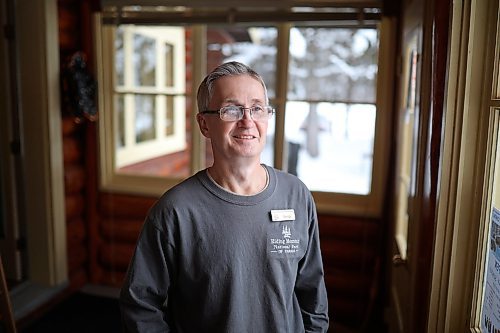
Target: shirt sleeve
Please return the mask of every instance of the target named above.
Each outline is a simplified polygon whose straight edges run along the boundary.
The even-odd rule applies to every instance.
[[[167,241],[164,233],[159,230],[151,218],[147,218],[142,229],[123,284],[120,293],[120,308],[122,319],[122,325],[125,332],[171,332],[172,328],[169,324],[167,307],[168,299],[168,293],[171,283],[174,270],[172,257],[174,249]]]
[[[327,332],[329,326],[327,293],[324,280],[324,272],[320,248],[318,224],[317,216],[314,201],[311,202],[312,209],[310,214],[311,220],[309,227],[309,233],[308,246],[304,257],[299,264],[297,278],[295,288],[295,293],[301,310],[304,326],[306,332]]]

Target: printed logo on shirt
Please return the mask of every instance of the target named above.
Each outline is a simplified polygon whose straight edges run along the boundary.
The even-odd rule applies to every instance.
[[[285,239],[287,239],[291,237],[291,235],[290,228],[288,226],[284,225],[283,227],[282,234]]]
[[[284,223],[276,229],[273,224],[273,229],[269,235],[268,244],[268,251],[272,256],[277,257],[297,257],[301,255],[300,239],[294,235],[293,225],[289,223]]]

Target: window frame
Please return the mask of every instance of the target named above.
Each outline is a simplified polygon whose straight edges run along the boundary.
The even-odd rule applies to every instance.
[[[368,195],[362,195],[313,191],[312,193],[319,213],[333,213],[345,215],[369,217],[382,217],[384,197],[389,167],[390,141],[392,130],[391,126],[393,93],[393,83],[395,56],[394,52],[396,37],[395,18],[383,17],[379,24],[380,37],[379,42],[378,67],[376,102],[376,119],[372,168],[371,191]]]
[[[133,69],[129,56],[125,56],[126,61],[124,67],[125,81],[123,85],[106,85],[114,89],[105,93],[115,95],[111,103],[115,103],[117,95],[123,95],[124,101],[125,135],[125,146],[118,148],[115,164],[117,168],[134,163],[183,150],[185,146],[185,118],[183,112],[185,108],[185,67],[182,67],[185,57],[184,32],[172,27],[163,27],[163,33],[146,31],[148,27],[138,27],[126,26],[123,39],[132,38],[134,34],[140,34],[154,39],[156,43],[161,44],[169,43],[173,45],[175,76],[173,86],[161,85],[161,82],[165,82],[164,61],[160,54],[161,46],[156,46],[157,64],[155,86],[135,86],[132,75]],[[156,121],[154,125],[155,133],[155,138],[144,142],[135,142],[135,132],[128,124],[132,122],[135,116],[134,97],[140,95],[149,95],[154,96],[156,107],[154,111]],[[162,135],[162,130],[165,126],[160,115],[166,113],[167,98],[173,98],[174,125],[174,133],[170,135]],[[104,33],[103,44],[109,49],[113,49],[113,43],[112,34]],[[112,126],[112,140],[117,140],[118,130],[117,126]],[[130,152],[134,153],[135,159],[130,159]],[[133,51],[125,48],[124,53],[131,53]],[[114,31],[115,27],[105,27],[110,28]],[[114,76],[107,76],[108,80]],[[118,147],[115,141],[114,146]]]
[[[383,209],[383,200],[388,176],[392,110],[392,83],[394,74],[395,44],[395,18],[381,17],[378,28],[380,33],[379,48],[376,102],[377,114],[375,124],[375,130],[372,169],[371,191],[368,195],[322,192],[312,192],[319,213],[336,213],[344,215],[351,215],[371,217],[380,217]],[[113,68],[109,59],[103,58],[99,32],[103,24],[101,16],[97,13],[96,20],[96,41],[97,59],[102,59],[102,66],[98,66],[98,77],[102,83],[99,88],[100,94],[105,98],[99,98],[101,114],[100,131],[101,158],[100,171],[101,178],[100,185],[102,189],[106,190],[154,196],[159,196],[167,189],[183,180],[179,178],[169,178],[150,176],[133,176],[114,173],[110,159],[113,154],[113,147],[105,135],[107,126],[109,126],[110,116],[106,110],[110,110],[109,102],[102,94],[106,91],[105,74],[101,68]],[[290,22],[278,23],[272,24],[278,28],[277,55],[277,61],[276,96],[271,101],[277,110],[275,122],[274,159],[274,167],[281,169],[285,168],[286,154],[284,126],[285,126],[285,107],[287,99],[288,59],[289,32],[292,25]],[[203,138],[197,131],[193,129],[192,136],[191,175],[200,170],[204,164]],[[204,33],[206,25],[193,25],[193,52],[200,55],[206,48],[206,42]],[[204,57],[193,57],[193,85],[198,85],[206,74],[204,70],[206,60],[198,59]],[[195,117],[195,111],[191,117],[192,129],[197,128]],[[196,101],[195,91],[191,94],[192,101]],[[259,22],[256,18],[255,23]]]
[[[151,196],[159,196],[167,189],[180,182],[182,178],[169,178],[153,176],[133,175],[122,174],[115,172],[115,137],[114,112],[109,112],[109,110],[113,110],[114,96],[109,93],[114,91],[113,75],[103,69],[106,68],[114,68],[113,61],[113,53],[109,52],[105,53],[103,50],[113,38],[113,29],[106,29],[101,23],[101,13],[94,14],[94,30],[96,59],[102,62],[96,66],[96,75],[99,83],[98,88],[99,97],[98,99],[100,114],[100,118],[98,126],[99,158],[99,189],[107,191],[121,193],[130,193]]]

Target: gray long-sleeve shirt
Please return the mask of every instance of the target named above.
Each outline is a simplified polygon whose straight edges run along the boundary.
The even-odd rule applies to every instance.
[[[209,178],[206,171],[201,171],[167,192],[149,212],[141,233],[121,291],[120,302],[124,327],[131,332],[287,332],[326,332],[328,328],[328,306],[319,241],[317,216],[313,199],[305,185],[294,176],[266,166],[269,177],[268,187],[260,193],[250,196],[237,195],[224,190]]]

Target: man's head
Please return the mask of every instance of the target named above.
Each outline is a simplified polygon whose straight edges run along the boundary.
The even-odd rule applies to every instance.
[[[247,65],[235,61],[231,61],[220,65],[209,74],[205,78],[199,86],[197,94],[198,112],[200,112],[208,109],[211,100],[213,96],[214,87],[214,83],[217,79],[228,76],[242,75],[245,74],[254,78],[262,84],[264,91],[266,100],[264,101],[268,104],[267,88],[261,76]]]
[[[229,62],[219,66],[204,79],[198,90],[198,109],[197,120],[201,131],[204,136],[211,140],[212,150],[214,154],[214,164],[230,164],[235,165],[238,161],[246,165],[258,165],[260,161],[260,155],[265,146],[268,121],[274,110],[268,104],[267,90],[261,76],[246,65],[236,62]]]

